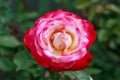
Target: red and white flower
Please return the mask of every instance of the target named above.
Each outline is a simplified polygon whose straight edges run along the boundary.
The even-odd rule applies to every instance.
[[[88,21],[81,18],[81,17],[70,12],[65,11],[61,10],[57,10],[55,11],[49,12],[43,16],[36,20],[34,27],[29,30],[28,31],[25,35],[24,39],[24,43],[28,49],[29,49],[32,54],[34,58],[38,63],[40,65],[55,71],[65,71],[70,70],[74,71],[83,69],[87,67],[88,67],[89,64],[93,57],[92,56],[87,49],[92,45],[95,40],[96,36],[93,25]]]

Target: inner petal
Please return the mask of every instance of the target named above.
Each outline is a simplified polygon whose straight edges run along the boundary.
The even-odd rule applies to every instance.
[[[68,34],[59,32],[55,34],[54,35],[53,45],[56,49],[61,50],[63,50],[68,48],[68,46],[69,48],[72,42],[71,36]]]

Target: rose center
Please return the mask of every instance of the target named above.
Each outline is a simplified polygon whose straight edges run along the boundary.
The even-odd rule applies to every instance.
[[[59,33],[54,34],[53,46],[57,49],[59,50],[63,50],[69,48],[72,42],[71,36],[69,34],[65,33],[57,32]]]

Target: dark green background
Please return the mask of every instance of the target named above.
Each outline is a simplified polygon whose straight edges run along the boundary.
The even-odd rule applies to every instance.
[[[23,43],[23,37],[25,32],[31,27],[33,27],[35,20],[47,12],[52,10],[61,9],[73,12],[90,21],[94,24],[96,32],[97,32],[97,38],[95,44],[89,49],[92,54],[93,54],[94,58],[94,59],[90,65],[90,67],[85,70],[86,73],[82,72],[82,71],[74,73],[72,72],[67,72],[62,75],[62,80],[70,80],[69,76],[75,75],[73,76],[80,80],[88,80],[88,75],[91,75],[94,79],[95,80],[120,80],[120,0],[0,0],[0,80],[58,80],[58,77],[60,77],[61,73],[53,72],[37,65],[35,61],[33,59],[31,55],[25,47]],[[46,72],[47,72],[51,73],[50,74],[49,78],[44,76]]]

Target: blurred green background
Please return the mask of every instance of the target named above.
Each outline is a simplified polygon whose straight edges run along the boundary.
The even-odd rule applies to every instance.
[[[52,72],[42,67],[38,66],[34,60],[31,55],[25,47],[23,43],[23,37],[25,32],[31,27],[33,27],[35,20],[47,12],[52,10],[61,9],[69,11],[79,15],[84,18],[90,21],[94,24],[96,32],[97,32],[97,38],[95,44],[89,49],[92,54],[93,54],[94,58],[94,59],[90,65],[90,67],[85,70],[88,74],[92,76],[94,80],[120,80],[120,0],[0,0],[0,80],[59,80],[56,78],[60,75],[56,72]],[[70,80],[68,76],[64,76],[63,78],[62,76],[62,80]],[[87,80],[85,79],[80,79],[83,80]]]

